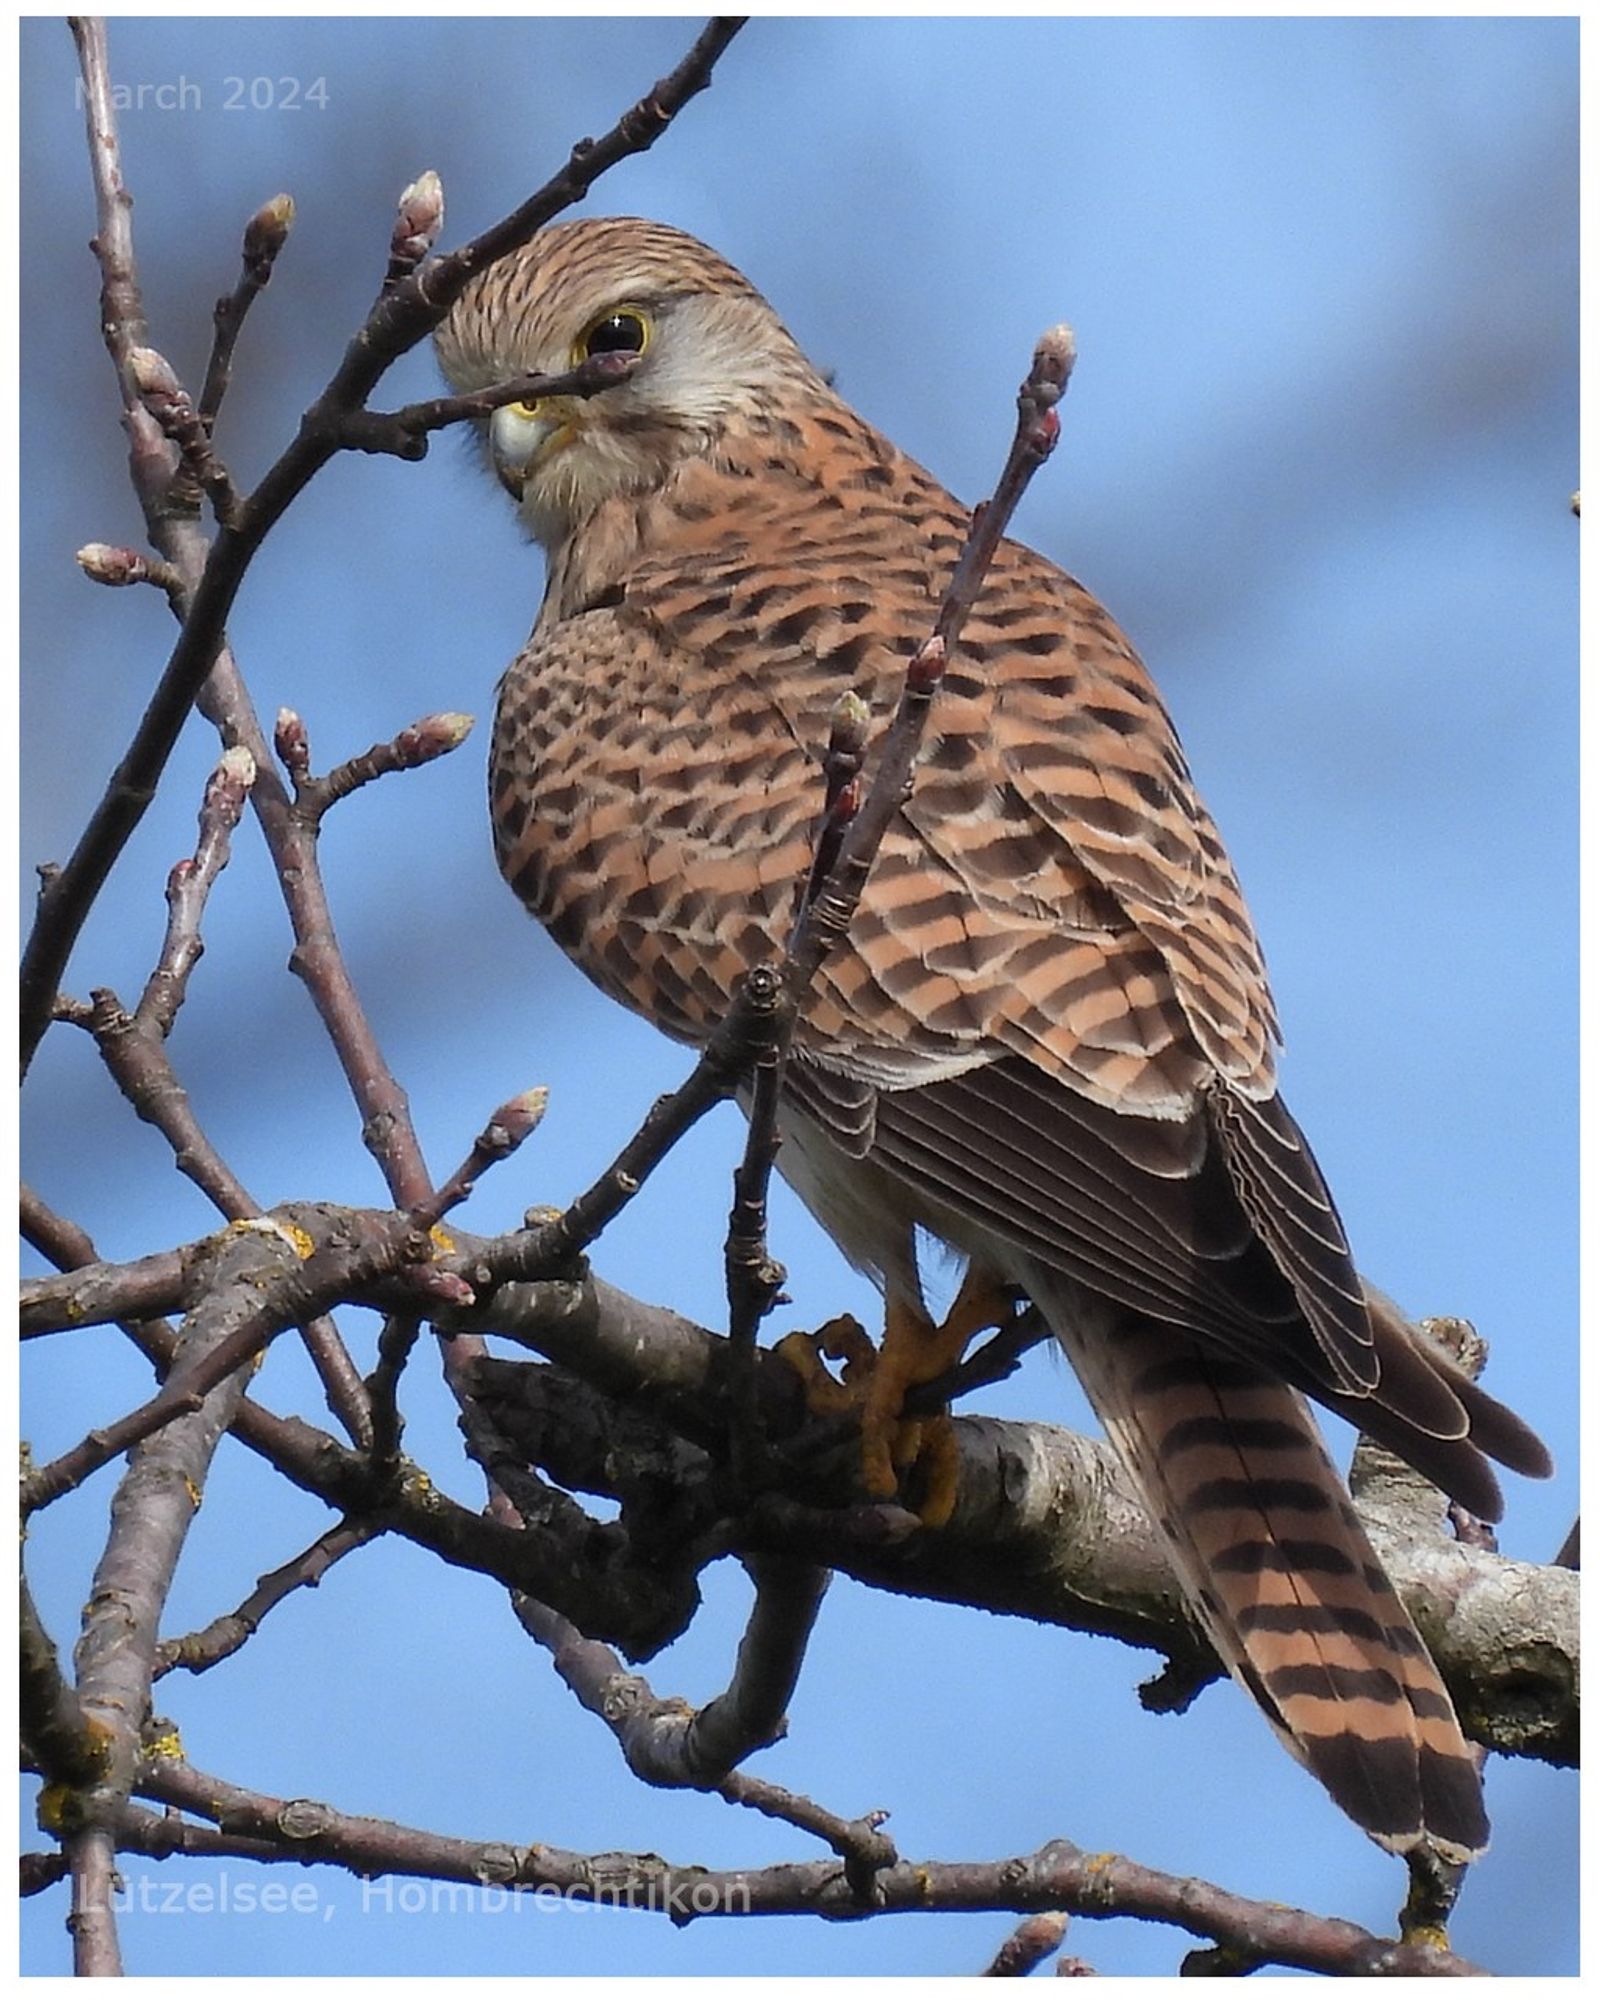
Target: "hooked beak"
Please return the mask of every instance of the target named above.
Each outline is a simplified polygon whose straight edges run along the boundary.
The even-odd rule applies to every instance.
[[[508,404],[493,412],[489,425],[490,456],[496,476],[512,495],[520,500],[531,472],[573,442],[577,434],[580,404],[554,397],[534,404]]]

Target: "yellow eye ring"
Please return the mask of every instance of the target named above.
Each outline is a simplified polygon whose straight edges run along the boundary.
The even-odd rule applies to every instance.
[[[573,346],[571,359],[574,366],[603,353],[642,354],[648,347],[653,331],[649,316],[638,307],[622,306],[604,313],[589,324]]]

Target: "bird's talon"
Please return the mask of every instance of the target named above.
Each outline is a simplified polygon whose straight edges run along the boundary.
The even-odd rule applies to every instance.
[[[806,1408],[813,1416],[836,1416],[859,1407],[860,1392],[833,1376],[825,1365],[824,1357],[839,1358],[829,1344],[829,1336],[841,1323],[835,1320],[816,1332],[791,1332],[776,1343],[773,1353],[800,1377]],[[866,1336],[857,1323],[853,1322],[864,1341]]]
[[[852,1314],[835,1316],[814,1335],[824,1356],[843,1362],[842,1377],[848,1385],[865,1385],[873,1375],[878,1361],[878,1354],[864,1328]]]
[[[861,1425],[861,1484],[873,1500],[895,1499],[907,1474],[915,1473],[924,1498],[915,1510],[924,1527],[942,1527],[954,1512],[959,1462],[953,1425],[947,1411],[905,1418],[902,1407],[909,1389],[942,1374],[958,1357],[968,1333],[953,1331],[949,1320],[940,1329],[900,1307],[891,1307],[883,1347],[875,1349],[860,1322],[848,1314],[837,1317],[813,1332],[792,1332],[777,1342],[773,1352],[801,1378],[807,1411],[823,1418],[858,1411]],[[830,1361],[843,1364],[837,1376],[825,1365]]]
[[[916,1510],[925,1529],[937,1529],[946,1526],[954,1513],[959,1487],[959,1451],[953,1420],[946,1410],[918,1424],[919,1442],[917,1462],[922,1478],[922,1496]]]

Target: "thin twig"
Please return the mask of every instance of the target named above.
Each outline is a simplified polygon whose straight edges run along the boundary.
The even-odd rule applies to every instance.
[[[1038,1311],[1024,1307],[1012,1313],[993,1336],[940,1377],[907,1390],[905,1413],[914,1416],[942,1408],[975,1390],[1001,1382],[1013,1375],[1028,1351],[1055,1338]]]
[[[170,489],[170,504],[188,512],[201,489],[209,496],[218,525],[226,527],[237,523],[243,503],[226,466],[214,447],[210,430],[169,362],[154,348],[139,346],[132,349],[128,360],[132,378],[145,405],[164,434],[177,448],[180,463]]]
[[[176,1075],[155,1019],[128,1012],[112,989],[97,988],[87,1006],[65,998],[57,1003],[56,1018],[73,1021],[91,1034],[109,1072],[138,1116],[158,1129],[172,1148],[175,1167],[195,1184],[227,1220],[234,1221],[260,1214],[259,1206],[210,1141],[200,1125],[187,1092]]]
[[[376,1365],[365,1383],[371,1414],[371,1457],[381,1480],[390,1480],[396,1470],[403,1427],[398,1408],[398,1384],[420,1336],[422,1321],[414,1312],[386,1315],[378,1340]]]
[[[547,1109],[550,1094],[546,1086],[535,1086],[501,1103],[474,1141],[470,1152],[453,1173],[422,1203],[413,1211],[418,1221],[431,1226],[469,1198],[482,1174],[511,1156],[539,1126]]]
[[[114,588],[147,583],[162,589],[176,610],[180,608],[182,580],[174,564],[154,558],[129,547],[92,541],[76,550],[75,559],[89,580]]]
[[[204,950],[200,924],[210,889],[228,860],[230,841],[257,773],[250,751],[238,744],[225,751],[206,788],[199,818],[199,836],[193,858],[175,865],[168,882],[169,919],[161,954],[136,1009],[130,1015],[110,989],[97,989],[88,1008],[58,999],[56,1017],[72,1019],[92,1033],[109,1070],[139,1116],[154,1125],[172,1145],[174,1161],[230,1222],[260,1216],[260,1207],[208,1139],[163,1045],[184,999],[190,973]],[[331,1408],[354,1439],[368,1436],[368,1417],[359,1375],[332,1320],[320,1315],[302,1329],[302,1336]]]
[[[1026,1919],[1009,1935],[985,1971],[984,1977],[1020,1977],[1029,1975],[1047,1958],[1059,1949],[1068,1928],[1069,1918],[1065,1913],[1055,1911],[1039,1913]]]
[[[717,62],[743,21],[721,17],[707,25],[684,60],[599,140],[583,143],[549,182],[509,216],[457,251],[430,261],[381,297],[288,447],[231,521],[221,525],[190,603],[185,624],[140,725],[69,859],[52,877],[41,898],[23,960],[20,996],[20,1044],[24,1073],[49,1020],[50,1006],[87,913],[154,792],[187,713],[218,655],[234,599],[259,545],[292,501],[340,448],[343,419],[362,407],[391,364],[432,332],[476,273],[520,246],[620,160],[652,146],[688,101],[708,85]],[[97,244],[103,275],[103,321],[130,412],[141,404],[127,357],[148,342],[133,258],[128,196],[122,183],[103,23],[74,22],[85,80],[85,108],[99,213]],[[159,429],[145,414],[145,430],[130,424],[136,451],[135,480],[158,550],[171,558],[162,533],[162,506],[174,467]]]
[[[500,1240],[472,1265],[483,1284],[542,1277],[568,1270],[638,1192],[647,1178],[698,1120],[735,1091],[769,1034],[769,995],[762,975],[754,984],[747,978],[683,1084],[656,1102],[637,1131],[603,1174],[565,1209]]]
[[[474,717],[458,712],[431,713],[360,755],[348,758],[317,779],[309,772],[309,744],[303,720],[293,710],[281,709],[275,729],[275,745],[295,787],[295,811],[317,824],[332,805],[379,777],[420,767],[460,747],[474,726]]]
[[[229,861],[231,837],[240,822],[256,773],[254,758],[241,744],[225,750],[206,787],[199,816],[199,835],[193,857],[174,866],[167,885],[169,920],[159,960],[149,979],[134,1014],[139,1023],[165,1040],[183,1003],[189,976],[204,950],[199,926],[212,886]]]
[[[285,1863],[325,1862],[364,1876],[395,1874],[512,1888],[546,1888],[578,1901],[666,1917],[677,1925],[705,1918],[787,1914],[851,1920],[902,1913],[1063,1910],[1088,1918],[1131,1917],[1160,1922],[1226,1944],[1255,1961],[1344,1976],[1482,1976],[1483,1968],[1444,1950],[1377,1937],[1352,1923],[1232,1894],[1197,1878],[1168,1875],[1115,1855],[1087,1852],[1061,1840],[1030,1854],[983,1862],[900,1861],[875,1876],[871,1906],[863,1907],[836,1859],[725,1871],[675,1866],[656,1855],[578,1854],[548,1845],[466,1840],[343,1812],[316,1800],[271,1798],[170,1759],[150,1758],[139,1768],[137,1793],[228,1829],[231,1838],[266,1844]]]
[[[198,1675],[233,1655],[255,1634],[266,1615],[297,1590],[317,1588],[328,1569],[348,1554],[375,1538],[382,1531],[376,1522],[344,1522],[324,1533],[288,1562],[258,1579],[256,1587],[236,1609],[193,1633],[161,1643],[157,1651],[153,1679],[180,1668]]]
[[[269,281],[277,258],[287,241],[295,216],[295,204],[288,194],[278,194],[257,210],[245,227],[241,249],[241,272],[232,292],[218,298],[213,311],[214,337],[197,409],[208,434],[213,428],[230,380],[233,353],[249,309]]]
[[[391,235],[390,258],[384,281],[384,290],[390,290],[419,266],[431,251],[443,227],[445,209],[443,187],[437,172],[427,170],[405,188],[397,205],[396,219]]]
[[[904,801],[932,701],[1013,512],[1033,474],[1053,450],[1060,431],[1055,407],[1070,377],[1076,351],[1070,329],[1061,326],[1043,336],[1018,397],[1018,421],[1010,452],[991,501],[978,507],[931,633],[909,663],[899,707],[886,735],[867,796],[845,832],[836,864],[811,900],[785,964],[786,981],[798,1001],[825,957],[847,930],[883,836]]]
[[[778,1117],[789,1047],[811,983],[825,958],[847,932],[884,836],[907,795],[931,704],[1012,514],[1034,473],[1053,451],[1061,429],[1056,408],[1071,373],[1075,352],[1071,330],[1060,325],[1041,338],[1019,393],[1015,434],[992,500],[978,506],[930,633],[908,663],[902,696],[864,800],[860,792],[868,713],[859,699],[848,695],[835,707],[824,763],[825,794],[811,865],[779,968],[756,968],[747,976],[738,999],[752,1022],[754,1048],[749,1080],[749,1125],[726,1242],[725,1259],[731,1338],[747,1362],[735,1381],[731,1426],[735,1464],[749,1482],[760,1458],[749,1353],[783,1283],[783,1267],[771,1258],[766,1241],[767,1193],[779,1146]]]
[[[724,1246],[725,1282],[729,1306],[729,1336],[734,1359],[730,1398],[730,1447],[735,1476],[742,1490],[750,1491],[765,1472],[754,1361],[761,1324],[779,1299],[786,1274],[783,1266],[770,1255],[767,1242],[767,1194],[778,1148],[777,1115],[788,1023],[782,1010],[783,990],[781,976],[768,967],[755,967],[746,978],[740,997],[752,1020],[754,1054],[747,1081],[750,1109],[745,1148],[734,1178],[734,1197]]]
[[[551,397],[588,398],[627,381],[641,358],[637,354],[605,353],[587,358],[572,369],[552,375],[527,374],[480,391],[424,400],[387,412],[353,409],[340,420],[339,438],[343,448],[419,461],[427,455],[429,433],[461,422],[483,420],[505,405]]]

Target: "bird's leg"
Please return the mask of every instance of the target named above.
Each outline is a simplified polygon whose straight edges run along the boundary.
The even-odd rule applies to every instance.
[[[936,1379],[958,1363],[973,1335],[1003,1323],[1013,1307],[1013,1292],[976,1261],[969,1266],[944,1322],[934,1325],[917,1299],[891,1293],[887,1306],[884,1339],[869,1378],[862,1413],[863,1482],[874,1496],[887,1499],[897,1491],[900,1473],[920,1464],[926,1494],[917,1512],[926,1527],[944,1526],[953,1512],[958,1485],[958,1455],[949,1409],[907,1419],[901,1414],[909,1390]]]

